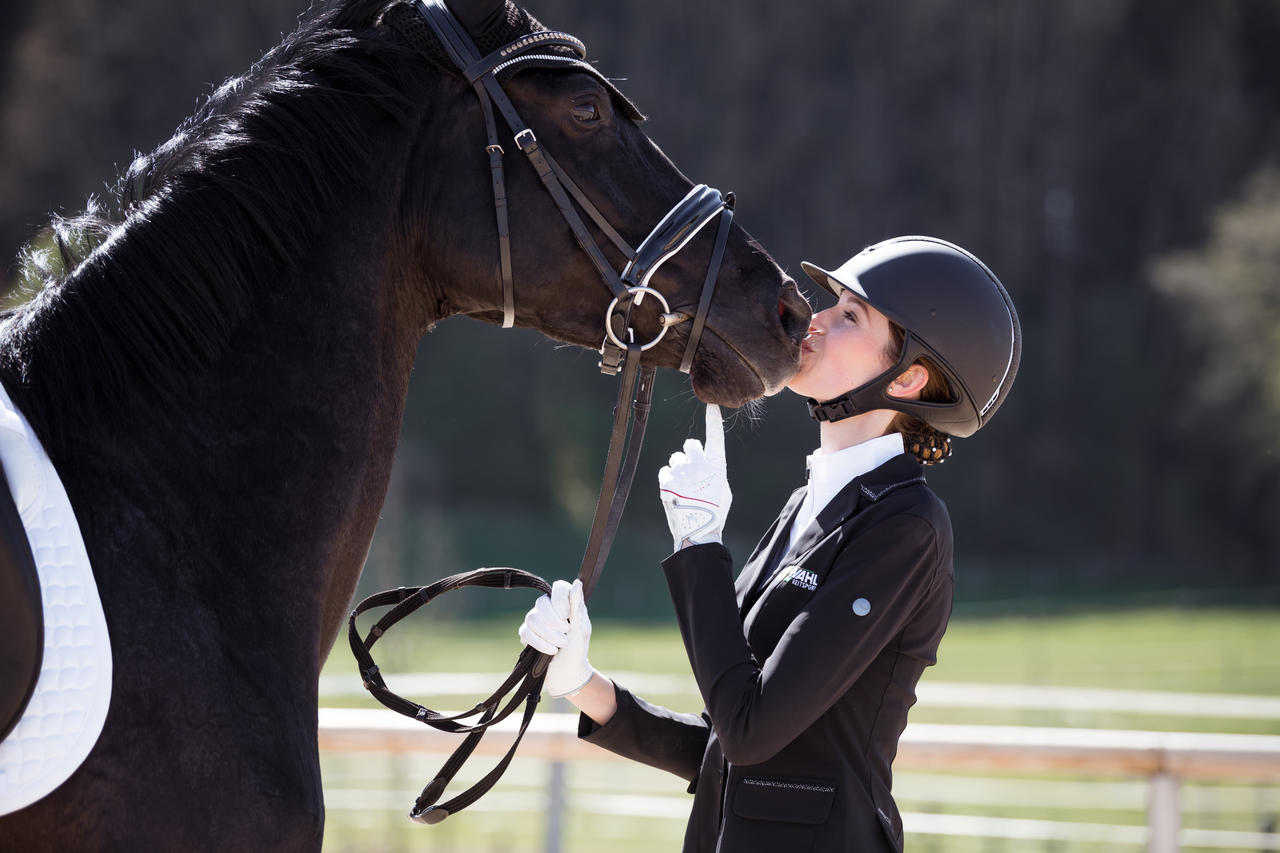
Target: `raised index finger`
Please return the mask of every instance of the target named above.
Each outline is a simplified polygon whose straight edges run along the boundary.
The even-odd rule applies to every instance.
[[[722,417],[717,404],[707,404],[705,413],[706,427],[705,454],[708,459],[723,463],[726,458]]]

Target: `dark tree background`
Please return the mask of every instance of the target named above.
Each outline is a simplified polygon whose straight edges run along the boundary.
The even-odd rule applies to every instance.
[[[1275,598],[1280,580],[1280,132],[1280,3],[1275,0],[952,0],[690,3],[683,0],[531,0],[530,7],[547,25],[582,36],[597,62],[651,115],[647,131],[689,176],[739,195],[739,220],[798,278],[800,258],[836,265],[866,244],[901,233],[930,233],[970,247],[1002,277],[1021,312],[1026,346],[1014,395],[991,425],[930,476],[956,522],[961,601],[1034,594],[1062,597],[1177,588]],[[593,504],[615,386],[595,373],[595,355],[456,319],[424,339],[409,403],[400,458],[365,582],[370,587],[423,580],[477,565],[518,565],[551,577],[574,573]],[[246,69],[304,10],[288,0],[212,4],[181,0],[72,0],[63,4],[5,4],[0,14],[0,241],[12,257],[41,231],[50,212],[73,213],[107,190],[135,153],[162,143],[211,86]],[[731,423],[730,474],[736,497],[728,540],[742,558],[799,480],[817,434],[796,397],[785,393]],[[683,377],[667,375],[629,515],[598,600],[614,612],[659,613],[665,596],[653,565],[670,545],[653,490],[654,471],[702,420]],[[21,279],[16,261],[5,270],[10,288]]]

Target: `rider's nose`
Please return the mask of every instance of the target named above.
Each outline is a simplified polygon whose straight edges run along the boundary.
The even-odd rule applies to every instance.
[[[839,307],[838,305],[813,313],[809,327],[808,334],[825,334],[829,320],[836,316]]]

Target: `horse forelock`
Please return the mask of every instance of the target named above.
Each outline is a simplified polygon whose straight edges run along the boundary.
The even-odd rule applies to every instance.
[[[252,310],[257,296],[308,261],[307,252],[330,224],[326,217],[377,168],[374,139],[379,117],[412,127],[420,109],[404,85],[421,71],[420,59],[375,23],[387,0],[357,0],[322,11],[302,24],[249,70],[217,87],[171,137],[152,152],[135,157],[110,196],[74,218],[54,217],[45,247],[27,246],[21,256],[27,283],[38,288],[28,303],[0,313],[0,374],[54,457],[74,413],[93,403],[93,416],[129,411],[142,397],[159,402],[185,377],[226,350],[231,334]]]
[[[476,46],[483,57],[524,36],[547,29],[537,18],[510,0],[506,0],[503,10],[496,24],[475,35]]]

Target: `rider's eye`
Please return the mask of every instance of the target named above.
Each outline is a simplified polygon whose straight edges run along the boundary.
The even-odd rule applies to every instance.
[[[595,121],[599,118],[596,106],[592,103],[587,102],[573,105],[571,112],[575,119],[582,122],[591,122]]]

